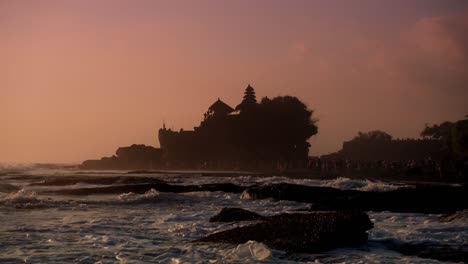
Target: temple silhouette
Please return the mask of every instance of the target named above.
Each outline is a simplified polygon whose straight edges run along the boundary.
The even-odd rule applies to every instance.
[[[248,84],[242,100],[234,109],[219,98],[204,113],[201,123],[192,130],[175,130],[166,128],[165,123],[158,133],[160,149],[142,145],[133,145],[129,147],[119,148],[114,156],[97,160],[87,160],[80,167],[87,169],[211,169],[234,170],[270,170],[280,171],[306,168],[308,162],[310,145],[307,140],[317,133],[316,121],[312,117],[313,111],[309,110],[305,104],[295,97],[289,96],[282,96],[271,98],[265,97],[258,103],[254,88]]]
[[[311,113],[296,97],[279,97],[272,99],[264,98],[261,103],[257,102],[255,91],[249,84],[245,90],[243,99],[234,109],[218,98],[207,110],[200,125],[189,131],[182,130],[174,131],[163,126],[159,131],[158,136],[163,155],[163,159],[168,167],[178,167],[232,169],[269,169],[300,168],[306,166],[310,144],[306,141],[317,131],[314,121],[310,119]],[[293,124],[298,115],[303,121],[303,129],[310,131],[301,131]],[[273,106],[269,106],[274,101],[285,109]],[[306,126],[312,126],[312,130]]]

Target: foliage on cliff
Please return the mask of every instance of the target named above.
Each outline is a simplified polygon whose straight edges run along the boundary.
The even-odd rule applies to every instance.
[[[468,158],[468,118],[467,118],[453,122],[446,121],[440,124],[435,124],[431,126],[426,124],[424,130],[419,134],[425,138],[438,139],[444,141],[444,150],[450,155],[460,158]]]
[[[261,160],[302,160],[307,159],[310,145],[307,141],[311,137],[317,133],[318,129],[316,124],[317,120],[313,118],[313,111],[308,109],[306,105],[297,98],[290,96],[281,96],[270,99],[265,96],[259,104],[252,100],[244,104],[239,114],[216,118],[215,116],[205,120],[200,127],[200,134],[201,140],[205,139],[209,139],[210,145],[208,148],[218,148],[225,152],[235,153],[236,156],[247,159],[254,158]],[[210,150],[205,148],[206,152]]]
[[[377,130],[373,130],[375,131],[363,132],[358,132],[358,135],[352,140],[357,141],[388,141],[392,140],[393,137],[389,134],[383,131]]]

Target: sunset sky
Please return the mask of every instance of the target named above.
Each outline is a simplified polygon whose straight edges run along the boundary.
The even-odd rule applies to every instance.
[[[87,159],[113,155],[117,147],[136,143],[158,146],[157,131],[165,120],[167,127],[189,130],[198,125],[207,109],[218,97],[233,107],[241,101],[245,87],[250,83],[256,90],[258,96],[296,95],[311,108],[318,120],[319,133],[311,139],[311,155],[325,154],[340,149],[343,141],[351,139],[359,131],[381,129],[397,137],[417,137],[425,124],[463,118],[468,112],[468,0],[393,0],[253,1],[179,1],[109,0],[43,1],[0,0],[0,162],[80,162]]]

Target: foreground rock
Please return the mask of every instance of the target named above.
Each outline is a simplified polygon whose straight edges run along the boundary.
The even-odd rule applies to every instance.
[[[245,199],[256,199],[273,198],[279,200],[290,200],[300,202],[312,203],[310,211],[325,210],[342,210],[375,211],[409,212],[418,213],[444,213],[462,210],[468,208],[468,189],[466,185],[457,187],[451,186],[420,186],[413,188],[407,188],[386,192],[370,192],[350,190],[342,190],[326,187],[314,187],[282,183],[271,185],[249,187],[241,196]]]
[[[373,224],[365,213],[361,212],[330,212],[314,212],[302,214],[283,214],[264,218],[262,222],[248,226],[240,227],[212,234],[199,240],[201,242],[217,242],[238,244],[242,244],[251,240],[263,243],[269,247],[289,252],[318,252],[332,249],[340,247],[358,246],[367,241],[367,230],[373,228]]]

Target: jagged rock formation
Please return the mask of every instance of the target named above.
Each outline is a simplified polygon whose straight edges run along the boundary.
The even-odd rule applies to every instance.
[[[115,155],[111,157],[105,157],[98,160],[89,160],[85,161],[80,165],[80,169],[91,170],[100,170],[105,169],[109,170],[122,169],[128,170],[133,169],[151,169],[161,167],[162,163],[162,150],[158,148],[150,147],[152,146],[140,145],[135,144],[127,147],[122,147],[118,148]]]

